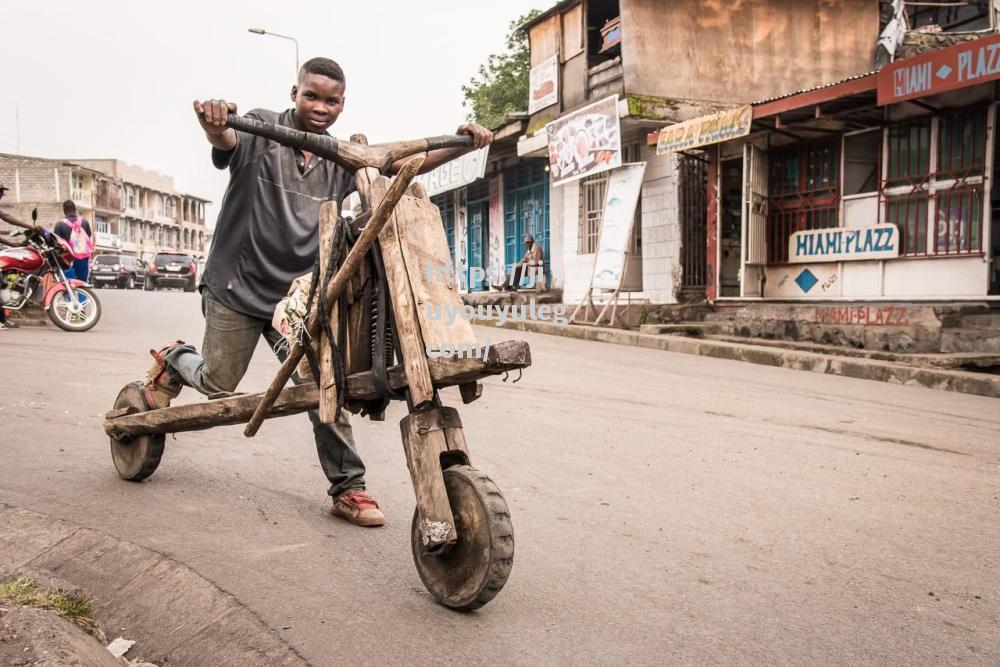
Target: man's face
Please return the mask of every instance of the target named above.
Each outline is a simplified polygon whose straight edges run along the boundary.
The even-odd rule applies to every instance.
[[[307,73],[292,90],[291,98],[295,105],[294,115],[297,125],[306,132],[323,133],[336,121],[343,109],[345,88],[344,83],[322,75]]]
[[[530,238],[526,238],[525,237],[524,242],[527,248],[529,249],[531,248],[533,244],[533,240]]]

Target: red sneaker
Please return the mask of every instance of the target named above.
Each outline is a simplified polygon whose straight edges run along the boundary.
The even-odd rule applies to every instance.
[[[158,350],[149,349],[149,353],[155,361],[147,373],[144,385],[144,397],[148,407],[152,410],[168,407],[172,399],[180,393],[183,386],[173,381],[166,367],[164,356],[177,345],[185,344],[183,341],[178,340],[167,344]]]
[[[342,518],[355,525],[369,527],[376,527],[384,525],[385,521],[384,515],[380,509],[378,504],[365,490],[349,490],[334,499],[333,506],[329,511],[333,515]]]

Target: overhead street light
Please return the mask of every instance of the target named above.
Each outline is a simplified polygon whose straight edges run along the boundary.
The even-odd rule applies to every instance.
[[[267,31],[262,28],[248,28],[248,32],[259,35],[267,35],[288,40],[293,42],[295,46],[295,62],[296,60],[295,73],[296,77],[298,76],[299,64],[299,46],[297,40],[292,37]]]

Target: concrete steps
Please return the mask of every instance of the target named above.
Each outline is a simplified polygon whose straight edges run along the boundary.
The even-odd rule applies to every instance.
[[[988,313],[984,314],[967,315],[960,318],[960,327],[972,329],[985,329],[994,331],[1000,333],[1000,313]]]
[[[737,336],[717,335],[708,335],[707,339],[731,343],[750,344],[756,346],[808,352],[862,359],[870,359],[925,367],[992,371],[992,369],[1000,369],[1000,353],[980,353],[976,352],[927,354],[908,354],[800,341],[749,339]]]
[[[984,353],[1000,353],[1000,329],[974,328],[955,328],[943,329],[941,333],[941,353],[965,353],[969,352]]]
[[[721,322],[684,322],[673,324],[648,324],[640,325],[639,332],[643,334],[652,334],[661,335],[665,334],[676,335],[681,335],[698,338],[728,333],[728,328]]]

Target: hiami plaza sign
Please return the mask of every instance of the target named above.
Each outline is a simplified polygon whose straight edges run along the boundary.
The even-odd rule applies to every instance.
[[[878,75],[877,90],[878,105],[885,105],[1000,79],[1000,35],[992,35],[892,63],[884,67]]]
[[[789,263],[850,261],[885,259],[893,259],[899,256],[898,228],[894,225],[876,225],[876,226],[853,228],[834,228],[793,232],[789,242]]]

